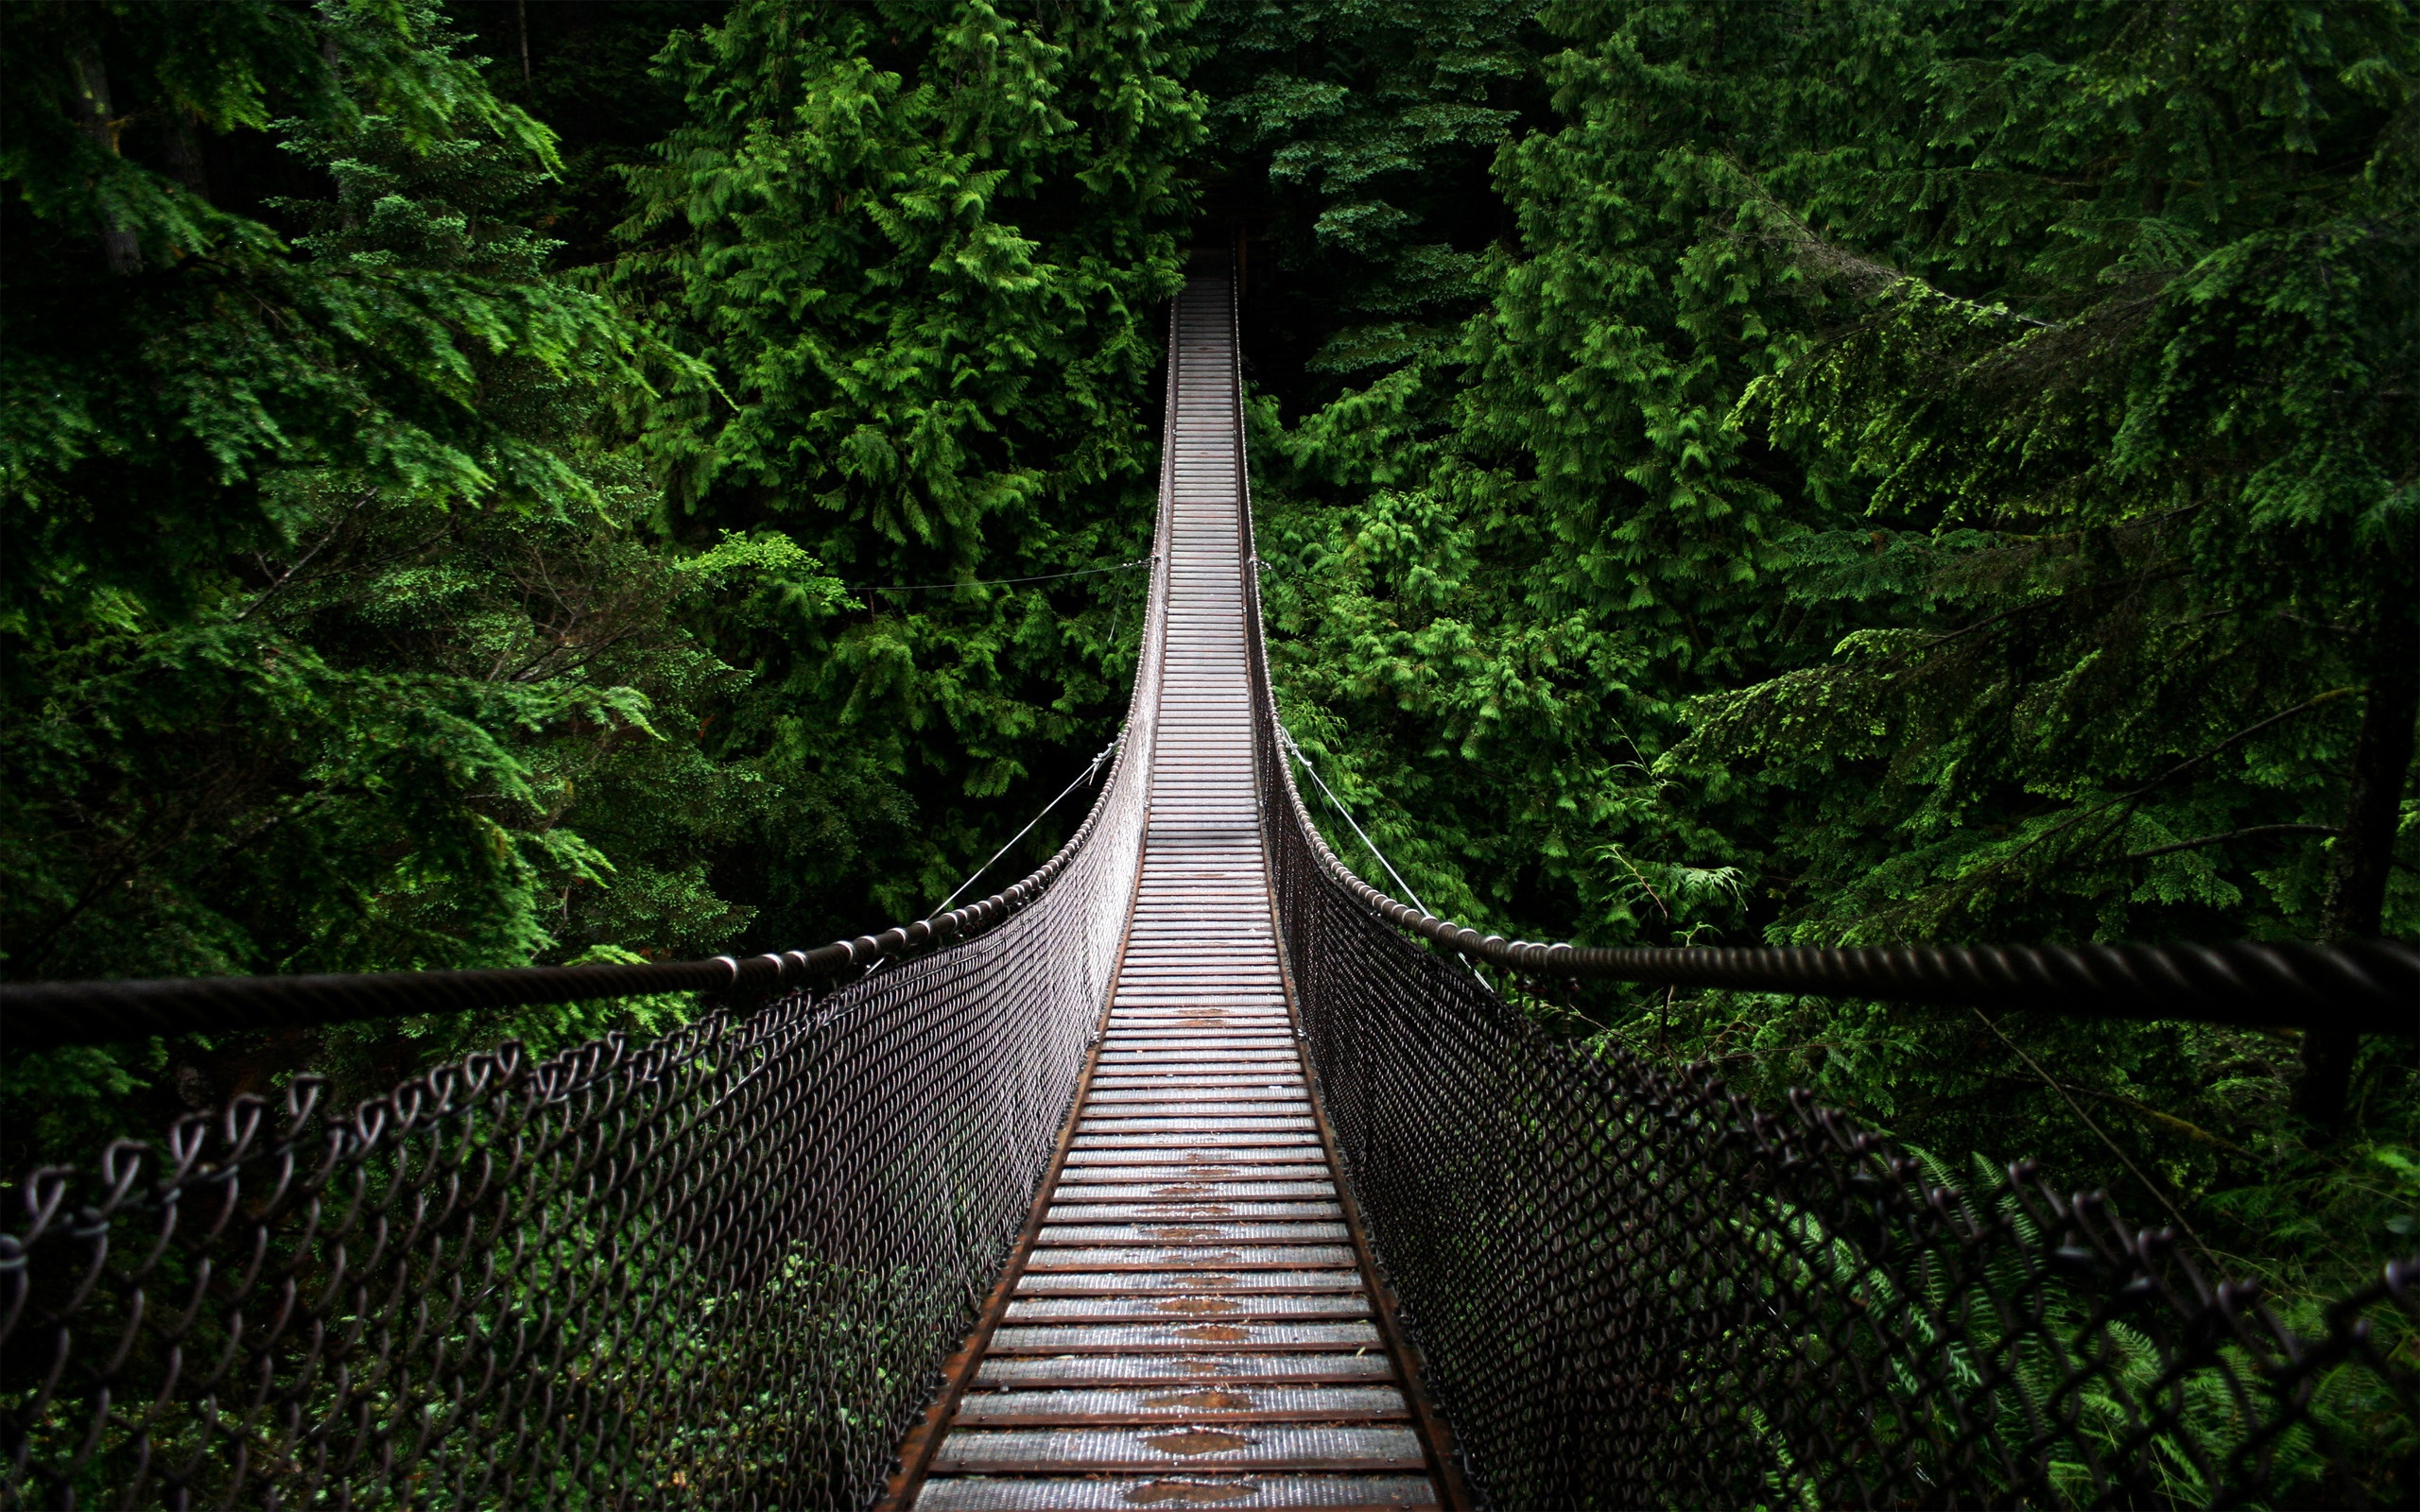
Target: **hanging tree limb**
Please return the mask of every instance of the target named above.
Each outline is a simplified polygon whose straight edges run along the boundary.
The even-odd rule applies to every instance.
[[[2273,836],[2305,834],[2334,835],[2342,833],[2334,826],[2305,823],[2278,823],[2254,826],[2173,843],[2126,854],[2122,859],[2128,862],[2142,861],[2169,854],[2238,840]]]

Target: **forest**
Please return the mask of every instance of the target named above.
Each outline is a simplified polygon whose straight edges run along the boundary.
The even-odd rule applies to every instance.
[[[1236,257],[1270,655],[1285,721],[1342,807],[1319,813],[1337,853],[1383,888],[1391,864],[1437,912],[1508,937],[1617,945],[2420,939],[2420,25],[2407,0],[19,0],[7,9],[0,351],[0,974],[12,981],[676,959],[809,946],[932,911],[1115,736],[1135,664],[1156,484],[1167,308],[1195,247]],[[1577,1043],[1712,1066],[1767,1105],[1795,1087],[1955,1163],[2031,1159],[2183,1230],[2195,1253],[2297,1300],[2341,1294],[2420,1244],[2420,1062],[2410,1039],[1607,987],[1538,1010]],[[690,1014],[673,997],[5,1055],[0,1126],[9,1174],[317,1068],[354,1096],[510,1036],[542,1051]],[[1082,818],[1054,809],[999,868],[1030,868]]]

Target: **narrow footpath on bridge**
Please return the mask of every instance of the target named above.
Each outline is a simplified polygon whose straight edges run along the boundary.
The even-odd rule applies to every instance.
[[[2420,951],[2397,941],[1861,948],[1591,947],[1502,939],[1387,896],[1331,851],[1296,788],[1261,634],[1229,258],[1213,254],[1176,302],[1150,599],[1124,730],[1088,813],[1049,860],[999,892],[876,934],[754,957],[463,971],[0,983],[0,1020],[12,1050],[271,1033],[299,1047],[321,1025],[675,993],[705,996],[690,1022],[536,1052],[509,1040],[355,1102],[302,1058],[289,1085],[24,1175],[0,1238],[0,1507],[584,1506],[998,1512],[1156,1508],[2420,1506],[2420,1255],[2395,1256],[2337,1300],[2264,1295],[2128,1197],[1977,1151],[1966,1184],[1804,1092],[1767,1108],[1701,1067],[1558,1033],[1530,1009],[1597,983],[2330,1032],[2411,1038]]]
[[[1228,278],[1195,277],[1178,303],[1161,549],[1169,554],[1165,662],[1143,861],[1112,1001],[1033,1222],[925,1425],[909,1440],[889,1504],[925,1512],[1152,1506],[1390,1508],[1439,1505],[1443,1456],[1379,1297],[1310,1093],[1281,964],[1256,805],[1243,585],[1246,553],[1235,322]]]

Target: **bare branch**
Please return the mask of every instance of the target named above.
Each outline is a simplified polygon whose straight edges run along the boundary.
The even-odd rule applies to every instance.
[[[2207,1246],[2167,1196],[2100,1126],[2093,1122],[2065,1086],[2050,1076],[2028,1053],[2001,1030],[1997,1024],[1979,1008],[1970,1010],[1997,1038],[2065,1101],[2076,1117],[2095,1135],[2172,1218],[2180,1229],[2206,1258],[2210,1253]]]
[[[2333,826],[2301,823],[2282,823],[2252,826],[2221,833],[2216,833],[2129,853],[2120,859],[2127,862],[2140,861],[2177,852],[2237,840],[2277,835],[2303,834],[2335,835],[2340,832]]]

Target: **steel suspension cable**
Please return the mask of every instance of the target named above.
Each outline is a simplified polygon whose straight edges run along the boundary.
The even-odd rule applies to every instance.
[[[1974,1007],[2026,1008],[2081,1015],[2265,1024],[2318,1022],[2368,1033],[2420,1037],[2420,949],[2390,940],[2324,944],[2254,941],[2175,945],[1845,947],[1593,947],[1510,940],[1461,926],[1429,911],[1366,833],[1271,711],[1266,713],[1274,742],[1302,766],[1410,902],[1408,906],[1362,882],[1319,838],[1289,782],[1286,785],[1322,861],[1339,881],[1385,920],[1472,962],[1484,962],[1519,979],[1623,981],[1662,987],[1873,998]]]
[[[2268,1307],[2258,1280],[2203,1271],[2175,1228],[2144,1226],[2104,1190],[2062,1187],[2031,1161],[1910,1150],[1801,1089],[1765,1107],[1704,1065],[1674,1065],[1610,1041],[1567,1039],[1456,966],[1485,960],[1542,987],[1585,978],[2116,1016],[2415,1032],[2420,951],[2388,942],[1873,950],[1591,949],[1486,937],[1371,886],[1340,860],[1311,818],[1270,687],[1253,573],[1246,571],[1247,635],[1261,813],[1295,1021],[1355,1203],[1477,1491],[1494,1506],[2411,1505],[2420,1501],[2420,1378],[2407,1345],[2420,1324],[2420,1255],[2391,1260],[2325,1306]]]
[[[1085,770],[1038,811],[1017,833],[959,885],[934,912],[944,913],[972,884],[1028,834],[1040,821],[1080,785],[1085,785],[1097,779],[1103,765],[1115,755],[1122,739],[1121,735],[1092,759]]]
[[[1388,923],[1464,958],[1487,963],[1518,978],[1551,981],[1611,980],[1676,988],[1857,997],[1960,1006],[2047,1010],[2069,1015],[2300,1026],[2315,1023],[2376,1034],[2420,1038],[2420,948],[2385,939],[2330,943],[2248,941],[2164,945],[1841,947],[1597,947],[1537,943],[1484,935],[1370,886],[1336,857],[1317,832],[1288,774],[1282,778],[1278,813],[1290,808],[1322,868],[1363,907]],[[1262,712],[1273,742],[1300,756],[1270,705]],[[1409,895],[1410,889],[1390,866],[1387,873]]]
[[[1332,790],[1286,728],[1281,725],[1276,728],[1276,736],[1281,746],[1300,763],[1370,852],[1412,902],[1426,913],[1426,908],[1409,884],[1368,836],[1347,808]]]

